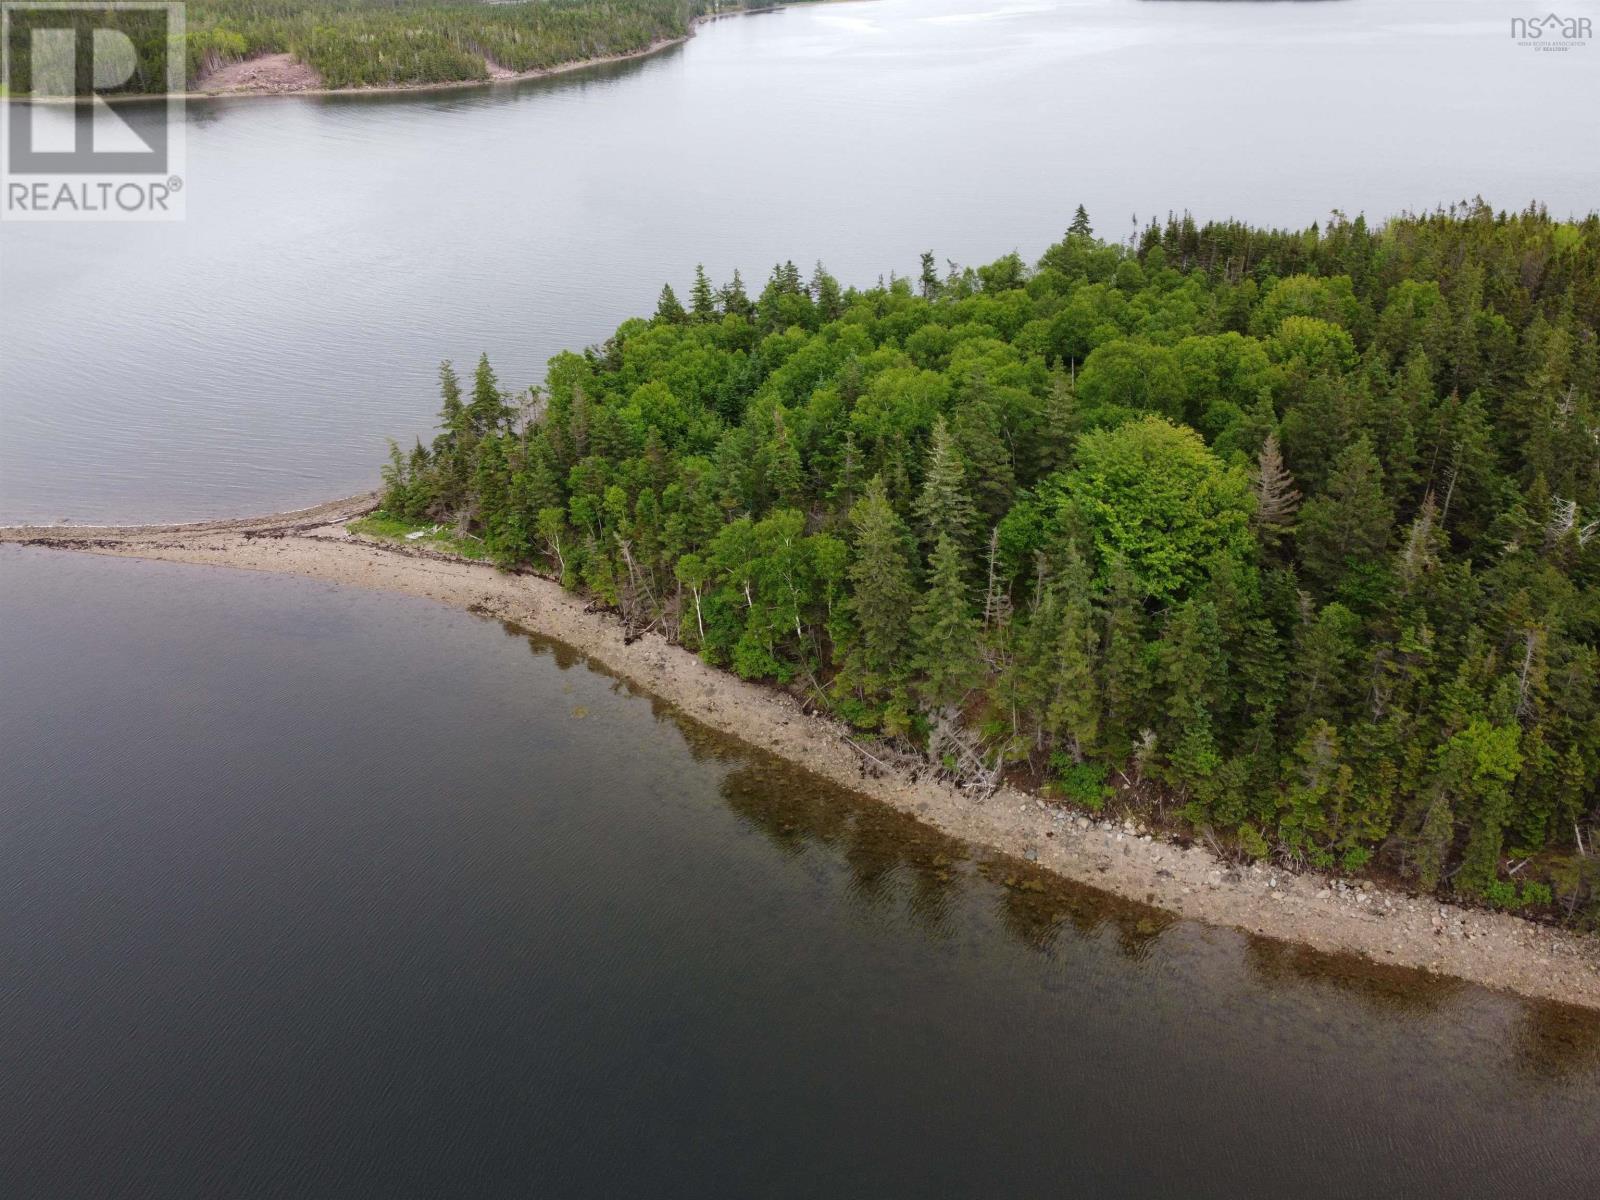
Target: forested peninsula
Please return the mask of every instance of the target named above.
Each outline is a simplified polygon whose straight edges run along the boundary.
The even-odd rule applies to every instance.
[[[515,0],[501,4],[474,0],[192,0],[186,6],[185,56],[187,89],[204,92],[214,85],[256,84],[256,90],[391,88],[473,82],[537,73],[584,62],[630,57],[688,37],[697,21],[714,15],[774,8],[780,0]],[[168,91],[162,56],[150,44],[168,36],[163,13],[146,10],[84,7],[76,12],[85,29],[119,27],[139,46],[138,65],[127,83],[104,94],[158,95]],[[11,95],[28,95],[32,86],[28,54],[15,54]],[[60,14],[13,13],[13,37],[25,38],[32,19],[60,20]],[[270,69],[251,73],[252,64],[264,64]]]
[[[604,345],[554,358],[541,388],[507,393],[485,358],[465,382],[444,364],[440,435],[390,455],[379,524],[392,532],[431,524],[507,568],[532,568],[616,610],[634,633],[656,630],[745,679],[772,682],[855,727],[861,752],[885,763],[925,762],[978,799],[1004,779],[1089,811],[1126,812],[1240,858],[1387,877],[1405,887],[1593,928],[1599,921],[1600,658],[1600,450],[1600,217],[1559,222],[1537,207],[1505,214],[1478,202],[1372,226],[1357,216],[1294,232],[1171,218],[1122,245],[1098,239],[1081,207],[1065,237],[1031,266],[1016,253],[974,269],[923,258],[921,273],[860,290],[786,262],[752,295],[738,274],[718,288],[700,271],[682,300],[668,285],[652,318],[626,321]]]

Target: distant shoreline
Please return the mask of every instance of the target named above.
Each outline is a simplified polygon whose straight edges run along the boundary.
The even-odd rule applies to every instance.
[[[1171,911],[1182,917],[1392,965],[1460,978],[1480,986],[1600,1010],[1600,940],[1504,915],[1308,873],[1224,863],[1200,845],[1179,846],[1131,823],[1096,820],[1008,787],[975,802],[942,783],[876,764],[842,724],[805,712],[793,696],[775,688],[740,680],[653,633],[630,639],[620,620],[540,575],[503,573],[490,566],[405,543],[353,535],[344,526],[377,507],[376,494],[363,494],[300,510],[256,518],[133,526],[0,526],[0,543],[281,573],[421,597],[502,620],[569,645],[704,724],[803,766],[824,778],[908,813],[945,833],[1037,865],[1065,878]]]
[[[687,33],[675,37],[659,39],[637,50],[559,63],[555,65],[480,79],[435,81],[332,88],[328,87],[282,89],[264,88],[102,96],[97,98],[112,104],[157,103],[177,99],[189,102],[240,99],[365,96],[480,89],[520,83],[596,67],[642,59],[683,44],[694,37],[700,25],[725,18],[784,11],[786,6],[703,14],[692,18]],[[87,98],[38,98],[16,98],[19,103],[74,105],[88,102]]]

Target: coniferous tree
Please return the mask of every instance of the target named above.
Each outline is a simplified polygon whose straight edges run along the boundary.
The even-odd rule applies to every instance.
[[[473,390],[468,414],[474,433],[480,437],[498,432],[514,410],[507,404],[499,386],[497,378],[489,362],[487,353],[482,353],[474,373]]]
[[[940,533],[932,558],[927,589],[915,610],[913,623],[917,641],[917,653],[913,664],[922,679],[918,692],[928,709],[936,711],[958,706],[980,677],[980,663],[977,651],[978,630],[965,577],[965,556],[948,533]]]
[[[452,364],[447,360],[441,363],[439,375],[442,404],[440,413],[441,431],[434,443],[433,456],[435,467],[430,510],[434,516],[453,516],[465,499],[468,490],[471,465],[469,454],[472,446],[474,421],[468,407],[463,403],[460,383]]]
[[[843,677],[866,699],[884,699],[902,682],[910,634],[908,618],[917,600],[907,553],[907,534],[889,501],[882,477],[875,476],[851,512],[855,548],[848,576],[851,586],[850,610],[854,626]]]
[[[739,271],[736,268],[729,282],[721,291],[720,297],[723,311],[743,319],[748,319],[752,313],[753,306],[748,296]]]
[[[818,317],[823,322],[837,321],[844,311],[844,298],[838,280],[828,273],[819,260],[816,265],[809,287]]]
[[[1105,618],[1104,735],[1113,751],[1124,756],[1129,753],[1148,720],[1147,697],[1151,682],[1149,661],[1144,632],[1144,617],[1138,580],[1125,561],[1118,560],[1111,566]]]
[[[441,438],[451,439],[451,443],[465,435],[467,427],[460,383],[452,364],[448,359],[440,363],[438,374],[442,403],[439,415],[439,423],[442,431]]]
[[[861,472],[861,459],[857,447],[853,428],[847,428],[840,449],[837,475],[828,493],[829,500],[841,511],[847,513],[852,509],[859,493],[859,480]]]
[[[799,506],[803,500],[802,466],[798,450],[788,432],[781,409],[774,411],[774,429],[767,456],[767,482],[778,504],[791,508]]]
[[[1090,580],[1088,570],[1075,548],[1071,548],[1060,578],[1060,618],[1053,649],[1054,687],[1047,718],[1052,737],[1063,744],[1074,763],[1082,763],[1087,755],[1098,750],[1101,697],[1096,675],[1099,641],[1090,602]]]
[[[1066,373],[1058,367],[1052,374],[1049,388],[1041,404],[1037,427],[1032,440],[1033,478],[1043,478],[1070,465],[1071,452],[1080,428],[1075,391]]]
[[[1385,555],[1393,528],[1394,514],[1383,488],[1382,469],[1368,439],[1363,434],[1338,456],[1325,492],[1310,499],[1302,506],[1298,534],[1301,557],[1309,578],[1326,588],[1333,588],[1351,568],[1376,561]]]
[[[935,421],[921,491],[914,505],[917,531],[924,545],[932,548],[941,537],[948,537],[959,552],[970,549],[977,520],[976,511],[966,489],[964,469],[956,446],[942,414]]]
[[[691,311],[695,320],[702,322],[714,320],[716,316],[716,295],[702,265],[696,265],[695,278],[691,294]]]
[[[1016,626],[1004,625],[1001,632],[1011,633],[1009,658],[996,688],[1006,704],[1012,729],[1013,753],[1031,756],[1033,752],[1047,749],[1049,737],[1048,711],[1055,688],[1055,654],[1060,628],[1060,590],[1051,584],[1046,557],[1041,553],[1035,555],[1031,605]]]
[[[1269,431],[1262,445],[1252,480],[1256,503],[1253,521],[1258,538],[1267,546],[1274,545],[1293,529],[1293,522],[1301,497],[1293,485],[1293,478],[1285,467],[1275,433]]]
[[[1002,434],[1001,422],[994,406],[981,399],[962,404],[956,411],[951,432],[959,449],[977,508],[991,522],[1000,520],[1010,508],[1016,497],[1016,481],[1011,452]]]
[[[685,322],[688,315],[679,301],[670,284],[664,284],[659,297],[655,315],[655,320],[676,324]]]
[[[410,489],[410,465],[392,437],[389,441],[389,459],[380,469],[380,476],[383,482],[383,508],[407,517],[411,512]]]

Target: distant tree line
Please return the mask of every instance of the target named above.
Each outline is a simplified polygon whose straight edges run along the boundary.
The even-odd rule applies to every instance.
[[[390,457],[383,503],[398,516],[459,523],[507,566],[532,564],[744,677],[785,684],[899,752],[925,754],[961,784],[983,785],[1002,772],[1094,810],[1116,797],[1256,856],[1349,871],[1378,868],[1427,890],[1600,921],[1596,780],[1600,765],[1600,218],[1558,222],[1539,209],[1498,214],[1480,202],[1371,227],[1360,217],[1293,232],[1171,218],[1121,246],[1096,239],[1084,211],[1032,268],[1014,253],[983,268],[941,270],[929,253],[919,275],[861,291],[783,263],[753,296],[738,275],[719,288],[699,271],[684,301],[667,286],[653,318],[626,321],[602,347],[553,358],[543,388],[508,397],[485,358],[465,382],[445,363],[440,435]]]
[[[337,88],[489,79],[491,62],[509,70],[524,71],[642,50],[657,41],[686,36],[695,17],[714,12],[770,7],[776,0],[545,0],[485,4],[479,0],[191,0],[186,6],[187,42],[177,50],[185,56],[188,85],[193,87],[208,69],[266,54],[289,53],[319,71],[326,86]],[[165,26],[150,14],[128,9],[82,9],[75,18],[87,27],[121,27],[140,47],[140,68],[122,91],[154,94],[167,89],[157,53]],[[13,94],[28,94],[31,85],[24,45],[31,21],[59,21],[59,15],[19,10],[12,25]]]

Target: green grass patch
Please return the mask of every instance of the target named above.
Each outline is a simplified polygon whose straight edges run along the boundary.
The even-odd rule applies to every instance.
[[[347,523],[346,529],[354,534],[421,547],[470,559],[487,561],[490,557],[481,540],[473,537],[457,538],[449,528],[438,526],[430,522],[414,522],[393,516],[384,510],[380,509],[370,514]]]

